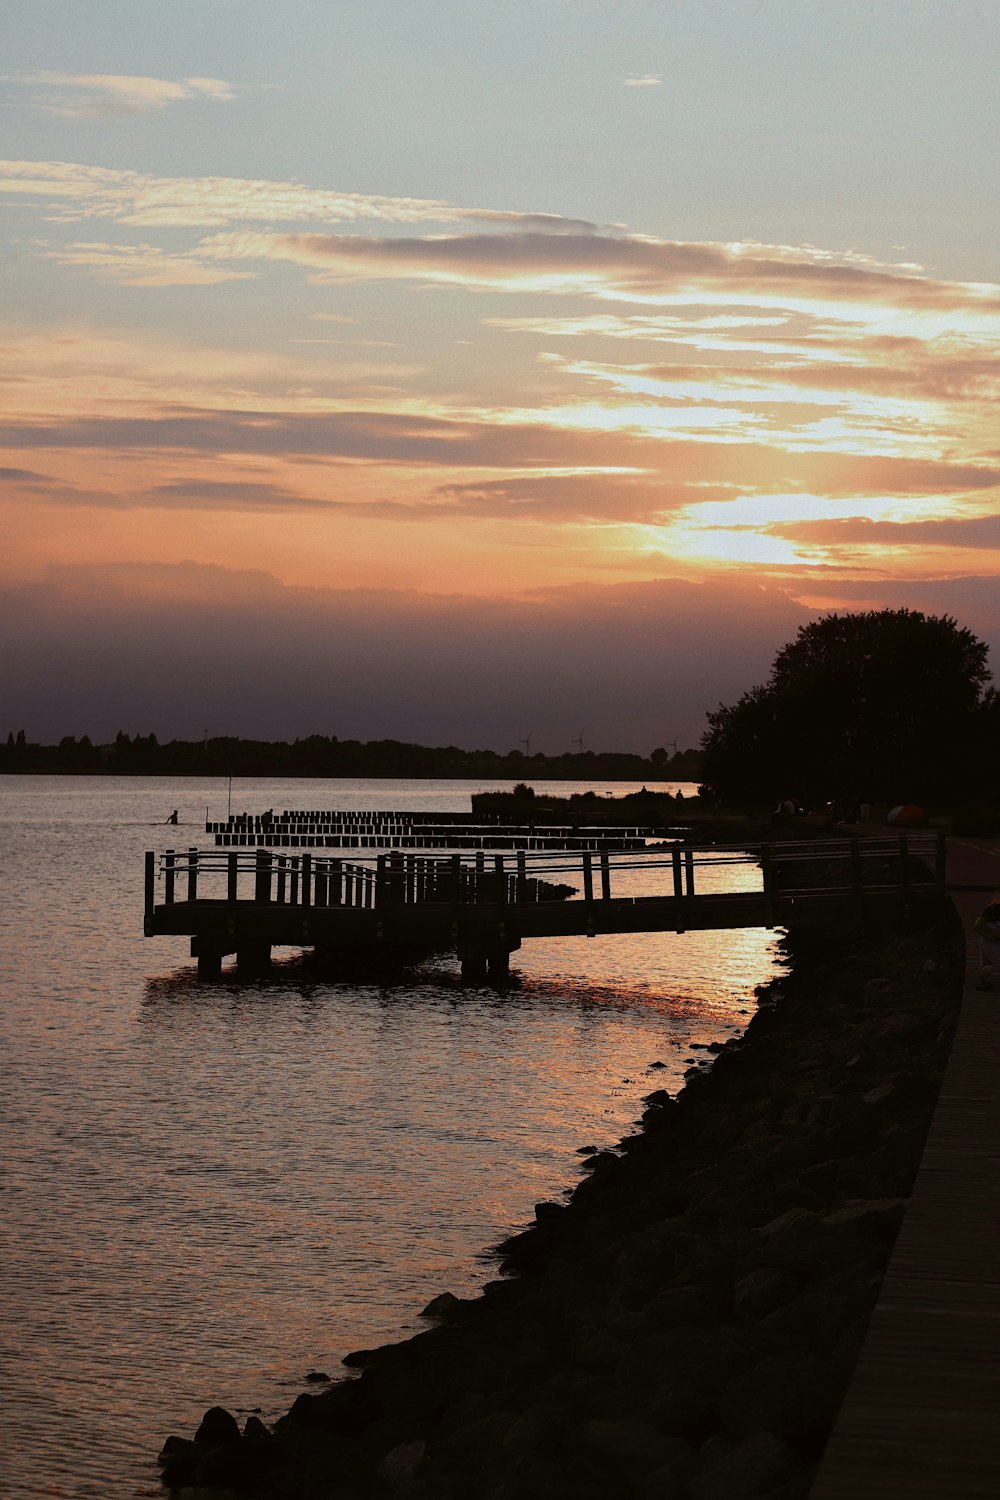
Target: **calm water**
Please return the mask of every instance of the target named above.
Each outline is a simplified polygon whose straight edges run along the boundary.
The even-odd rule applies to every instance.
[[[456,964],[442,959],[400,984],[330,984],[291,954],[265,983],[198,985],[184,939],[142,939],[142,851],[199,842],[204,816],[225,817],[228,787],[199,779],[0,778],[2,1065],[0,1377],[4,1402],[0,1492],[5,1500],[117,1500],[160,1493],[153,1457],[167,1432],[190,1433],[209,1403],[261,1410],[266,1421],[289,1407],[310,1368],[334,1372],[347,1351],[415,1330],[418,1310],[442,1289],[465,1295],[496,1273],[487,1247],[531,1217],[534,1201],[564,1192],[579,1176],[578,1146],[611,1144],[629,1129],[651,1087],[678,1088],[695,1046],[726,1038],[746,1023],[753,985],[774,972],[774,939],[766,931],[557,940],[528,944],[512,958],[512,989],[462,988]],[[468,809],[471,782],[234,781],[232,811],[295,807]],[[181,830],[161,826],[172,807],[180,809]]]

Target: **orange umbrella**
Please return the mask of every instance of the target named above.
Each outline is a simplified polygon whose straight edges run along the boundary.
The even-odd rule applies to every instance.
[[[915,804],[902,804],[891,809],[888,814],[887,819],[888,824],[911,826],[922,823],[926,820],[926,814],[923,808]]]

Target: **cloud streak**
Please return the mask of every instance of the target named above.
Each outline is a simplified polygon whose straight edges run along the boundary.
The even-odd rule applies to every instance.
[[[479,288],[614,297],[637,301],[722,296],[729,300],[752,299],[763,305],[877,304],[910,311],[966,310],[1000,316],[1000,287],[939,281],[904,268],[885,267],[853,257],[836,257],[806,248],[669,241],[631,235],[575,234],[546,235],[517,231],[502,235],[464,234],[386,238],[358,235],[230,233],[207,237],[199,253],[223,260],[284,260],[343,278],[423,280]]]
[[[237,96],[232,84],[215,78],[193,77],[177,80],[137,75],[73,73],[50,70],[1,74],[0,81],[31,91],[34,106],[47,112],[74,118],[102,118],[114,115],[151,113],[179,103],[195,100],[219,102],[230,102]]]
[[[44,202],[51,216],[62,223],[104,218],[135,227],[206,227],[239,223],[323,222],[346,223],[367,220],[400,223],[471,221],[544,231],[585,233],[594,227],[585,220],[565,218],[557,214],[459,207],[440,200],[335,191],[292,181],[223,177],[173,178],[66,162],[2,160],[0,164],[0,198]]]

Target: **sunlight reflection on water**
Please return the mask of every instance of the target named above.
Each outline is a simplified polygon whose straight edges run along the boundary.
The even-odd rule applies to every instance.
[[[694,1050],[745,1025],[753,985],[772,973],[774,935],[764,932],[638,935],[533,942],[513,956],[511,989],[464,988],[453,961],[439,958],[399,982],[333,984],[304,958],[287,957],[265,981],[198,985],[182,939],[141,939],[142,850],[165,845],[163,816],[176,805],[188,823],[177,842],[206,843],[198,825],[208,799],[222,816],[227,789],[197,781],[7,778],[0,841],[7,899],[2,1027],[5,1057],[2,1244],[7,1286],[0,1314],[0,1368],[7,1396],[5,1496],[13,1500],[99,1495],[106,1500],[158,1492],[152,1458],[167,1431],[191,1432],[206,1405],[262,1406],[266,1420],[289,1406],[310,1367],[336,1371],[345,1352],[416,1328],[415,1313],[441,1289],[465,1294],[494,1274],[487,1248],[577,1178],[582,1144],[610,1145],[630,1128],[650,1088],[677,1089]],[[239,783],[242,806],[468,807],[470,783],[323,783]]]

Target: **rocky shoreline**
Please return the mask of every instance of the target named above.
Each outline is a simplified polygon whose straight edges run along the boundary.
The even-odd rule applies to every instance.
[[[504,1276],[468,1302],[443,1294],[426,1311],[435,1326],[404,1342],[347,1357],[362,1374],[299,1398],[271,1432],[252,1416],[242,1432],[231,1414],[213,1407],[193,1440],[169,1438],[161,1455],[164,1484],[186,1500],[233,1495],[294,1500],[602,1500],[610,1494],[625,1500],[800,1500],[805,1497],[853,1369],[917,1168],[948,1054],[961,994],[962,931],[952,918],[918,931],[791,933],[791,974],[760,991],[758,1010],[743,1036],[723,1046],[710,1071],[693,1070],[681,1095],[650,1094],[638,1134],[587,1160],[587,1173],[566,1204],[537,1204],[534,1226],[501,1245]]]

